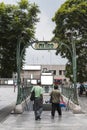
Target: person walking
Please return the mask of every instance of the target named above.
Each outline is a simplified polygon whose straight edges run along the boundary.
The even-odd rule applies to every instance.
[[[33,86],[32,90],[30,91],[33,92],[34,90],[35,93],[34,106],[35,120],[41,120],[41,114],[43,110],[43,88],[41,87],[41,83],[39,82],[38,81],[37,85]]]
[[[55,111],[57,110],[59,117],[63,116],[62,115],[62,113],[60,105],[60,101],[64,102],[63,101],[63,98],[59,90],[58,91],[58,86],[56,85],[54,85],[54,90],[52,90],[51,94],[50,92],[52,106],[51,111],[51,115],[53,120],[55,116]]]
[[[83,84],[84,83],[81,83],[79,89],[79,96],[81,96],[85,90],[85,88]]]

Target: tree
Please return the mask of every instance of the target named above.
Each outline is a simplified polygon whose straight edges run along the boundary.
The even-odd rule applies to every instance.
[[[18,5],[7,5],[9,4],[0,3],[0,77],[5,77],[3,78],[12,77],[12,73],[17,71],[16,60],[16,52],[18,39],[21,39],[19,38],[23,37],[23,43],[21,43],[21,50],[22,50],[24,46],[29,44],[29,41],[31,41],[36,38],[35,37],[34,35],[35,33],[35,26],[39,19],[37,15],[40,12],[37,5],[35,3],[31,4],[27,1],[29,0],[19,0],[21,1],[16,4]],[[22,65],[23,65],[25,58],[25,50],[22,57]],[[24,31],[25,33],[26,34],[22,36],[22,34]]]
[[[86,67],[87,63],[87,0],[67,0],[57,11],[55,14],[55,15],[52,20],[55,22],[56,26],[53,32],[54,33],[54,37],[53,40],[56,40],[58,42],[62,42],[68,46],[72,50],[71,40],[71,36],[67,37],[66,34],[69,32],[67,31],[73,32],[74,30],[73,38],[76,45],[77,64],[77,81],[84,82],[82,81],[87,81],[87,71]],[[63,57],[66,57],[68,60],[68,62],[66,66],[66,76],[69,77],[72,73],[72,60],[71,55],[68,49],[64,46],[62,46],[60,50],[58,47],[56,54],[61,53],[59,54]]]

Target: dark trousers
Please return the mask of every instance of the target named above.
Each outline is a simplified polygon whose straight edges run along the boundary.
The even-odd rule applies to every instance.
[[[43,110],[43,105],[41,99],[42,98],[35,98],[34,103],[34,107],[35,119],[41,116],[41,114]]]
[[[51,114],[54,118],[55,114],[56,109],[60,117],[62,114],[61,108],[59,103],[52,103],[52,107]]]

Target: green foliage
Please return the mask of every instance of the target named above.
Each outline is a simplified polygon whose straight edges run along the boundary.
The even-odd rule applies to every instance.
[[[9,5],[2,3],[0,3],[0,77],[4,77],[4,78],[8,77],[12,77],[12,73],[17,71],[16,59],[16,55],[17,45],[18,39],[20,39],[22,35],[22,32],[25,32],[25,35],[23,35],[23,41],[25,41],[21,43],[21,51],[24,47],[26,45],[30,43],[28,42],[35,38],[34,33],[35,35],[35,26],[36,24],[39,20],[37,15],[39,12],[38,6],[34,4],[31,4],[27,1],[29,0],[20,0],[20,2],[16,5]],[[23,65],[25,58],[25,50],[22,57],[22,65]]]
[[[20,0],[22,1],[18,2],[19,6],[21,9],[25,9],[28,8],[29,5],[28,0]]]
[[[68,31],[73,32],[73,29],[76,33],[72,34],[75,36],[73,38],[75,42],[76,46],[77,62],[77,81],[87,81],[87,71],[86,67],[87,63],[87,0],[68,0],[56,11],[55,15],[52,20],[55,22],[56,26],[53,32],[54,33],[54,37],[53,39],[59,42],[62,42],[69,46],[69,47],[72,51],[71,39],[71,35],[67,35]],[[60,53],[62,57],[66,57],[71,65],[72,65],[72,62],[71,55],[68,49],[64,46],[61,46],[63,47],[59,50],[57,50],[57,53]],[[69,77],[70,77],[72,70],[71,72],[67,69],[68,67],[66,67],[67,71],[66,76]],[[72,66],[70,66],[71,70],[72,68]]]

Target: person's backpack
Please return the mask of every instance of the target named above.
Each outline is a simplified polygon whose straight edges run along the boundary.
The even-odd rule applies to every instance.
[[[30,100],[33,101],[34,101],[35,97],[35,92],[34,89],[31,93]]]

